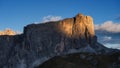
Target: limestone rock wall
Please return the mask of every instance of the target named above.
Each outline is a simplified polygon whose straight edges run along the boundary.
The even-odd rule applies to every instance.
[[[0,68],[33,68],[38,65],[42,63],[50,58],[51,58],[57,55],[61,55],[70,53],[69,51],[72,49],[79,50],[76,52],[79,52],[85,48],[87,46],[88,48],[88,45],[92,47],[98,48],[97,38],[95,35],[94,30],[94,26],[92,18],[89,16],[85,16],[81,14],[79,14],[72,18],[68,18],[60,21],[52,22],[37,24],[31,24],[24,27],[24,30],[23,34],[19,35],[9,36],[8,35],[4,36],[0,36]]]

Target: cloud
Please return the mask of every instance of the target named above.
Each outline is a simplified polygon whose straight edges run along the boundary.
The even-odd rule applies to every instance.
[[[114,44],[107,43],[103,45],[107,46],[106,47],[115,49],[119,49],[120,51],[120,44],[116,44],[118,43]]]
[[[104,41],[108,41],[112,39],[112,37],[108,36],[104,36],[103,39]]]
[[[110,32],[116,33],[120,32],[120,23],[114,23],[111,21],[107,21],[102,24],[100,25],[95,25],[95,30],[104,30]]]
[[[55,16],[50,15],[43,17],[42,23],[43,22],[56,21],[61,20],[63,18],[60,16]]]

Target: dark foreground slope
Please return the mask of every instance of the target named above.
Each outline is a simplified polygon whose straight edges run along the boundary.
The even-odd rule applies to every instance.
[[[47,61],[41,65],[34,68],[120,68],[120,56],[119,58],[120,54],[120,53],[109,54],[108,56],[108,54],[102,55],[104,54],[95,55],[97,54],[83,53],[74,53],[76,54],[72,54],[61,56],[57,56]]]
[[[97,55],[102,54],[112,54],[118,52],[120,52],[119,50],[115,50],[104,47],[103,45],[97,42],[97,38],[94,31],[94,26],[93,22],[92,17],[88,16],[85,16],[81,14],[79,14],[72,18],[69,18],[59,21],[45,23],[39,24],[31,24],[24,27],[24,31],[23,34],[19,35],[9,36],[8,35],[0,36],[0,68],[33,68],[40,65],[46,61],[56,56],[60,56],[69,54],[80,53],[88,53]],[[119,54],[118,55],[119,57]],[[74,55],[73,56],[74,58]],[[68,58],[69,60],[69,57]]]

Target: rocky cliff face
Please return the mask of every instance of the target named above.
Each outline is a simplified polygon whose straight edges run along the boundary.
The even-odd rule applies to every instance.
[[[97,54],[106,53],[110,52],[111,50],[105,47],[97,42],[97,38],[95,35],[94,30],[94,26],[92,18],[89,16],[85,16],[81,14],[79,14],[72,18],[68,18],[60,21],[44,23],[40,24],[32,24],[25,26],[23,34],[19,35],[9,36],[8,35],[0,36],[0,68],[33,68],[41,64],[47,60],[55,56],[59,55],[63,55],[72,53],[85,52],[93,53]]]

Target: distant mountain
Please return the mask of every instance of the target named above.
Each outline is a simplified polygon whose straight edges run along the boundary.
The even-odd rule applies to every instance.
[[[44,23],[36,24],[31,24],[24,27],[24,31],[23,34],[17,35],[1,35],[0,38],[0,68],[34,68],[40,66],[45,62],[49,61],[49,59],[53,58],[53,60],[55,56],[66,56],[69,54],[81,53],[86,54],[84,53],[92,54],[97,56],[102,55],[111,55],[118,54],[114,56],[118,58],[120,55],[120,51],[116,49],[111,49],[104,46],[97,41],[97,36],[95,35],[94,28],[94,24],[91,16],[85,16],[81,14],[77,14],[75,17],[71,18],[67,18],[63,20],[57,21],[53,21]],[[116,59],[114,61],[110,61],[110,63],[115,64],[118,66],[120,65]],[[101,65],[102,61],[103,63],[102,59],[104,59],[105,58],[101,56],[99,60],[101,60],[99,64]],[[109,64],[109,60],[106,60],[106,64]],[[93,57],[93,59],[97,59],[100,57]],[[68,61],[72,61],[69,59],[72,59],[68,57]],[[81,59],[78,59],[79,63]],[[88,62],[88,66],[90,63],[91,62]],[[56,67],[54,68],[58,68],[60,67]],[[60,63],[55,62],[58,64]],[[85,68],[89,68],[89,65],[88,67]],[[73,57],[75,57],[74,54]],[[51,64],[54,65],[54,64],[55,63]],[[111,57],[110,59],[112,60]],[[78,57],[80,57],[79,55]],[[88,57],[90,57],[89,55]],[[65,59],[67,59],[66,57]],[[87,60],[86,58],[85,60]],[[65,62],[67,62],[66,60]],[[63,61],[62,63],[64,63]],[[79,67],[78,65],[77,67]],[[49,68],[51,68],[50,66]],[[85,62],[86,64],[86,61]],[[74,64],[73,65],[74,67]]]
[[[17,33],[15,32],[14,31],[10,29],[7,29],[3,31],[0,31],[0,35],[15,35]]]

